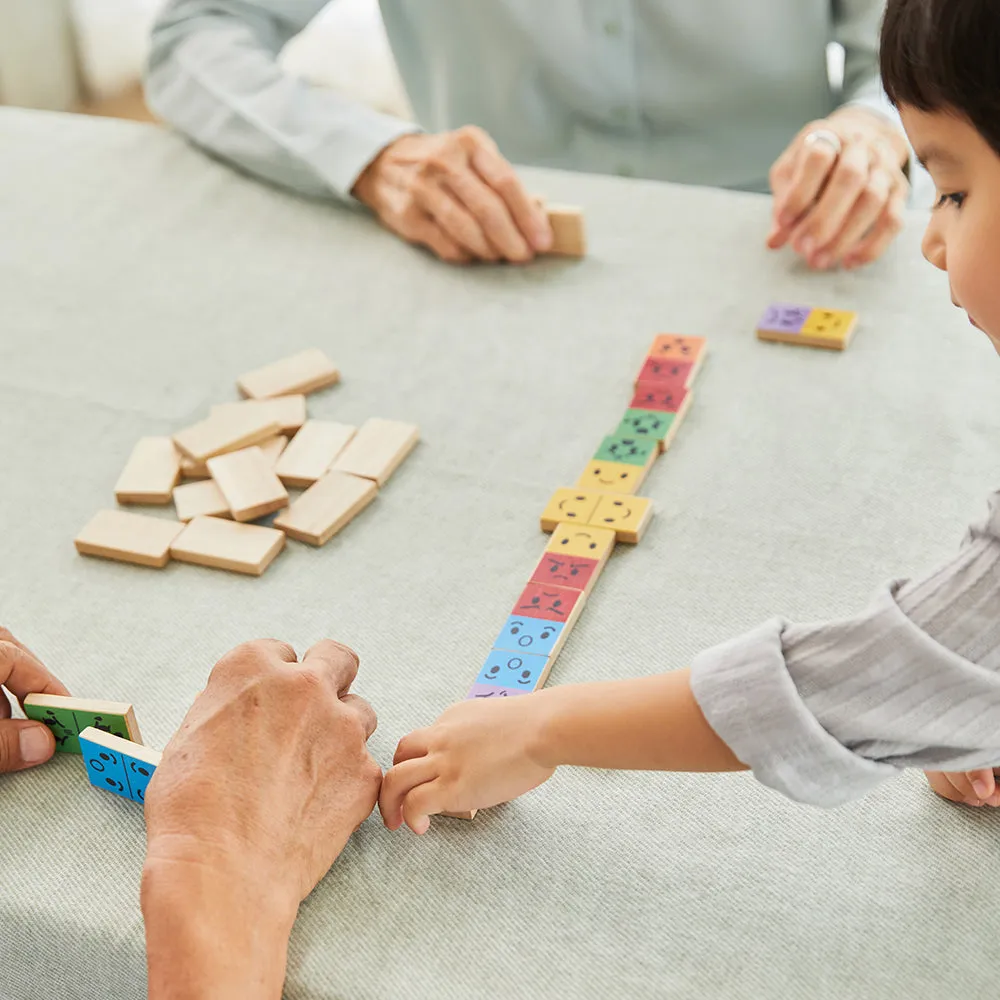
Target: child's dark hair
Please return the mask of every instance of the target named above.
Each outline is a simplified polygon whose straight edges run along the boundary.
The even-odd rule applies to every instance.
[[[894,105],[906,104],[923,111],[950,111],[967,119],[1000,156],[1000,4],[995,0],[888,0],[882,31],[880,62],[884,88]]]

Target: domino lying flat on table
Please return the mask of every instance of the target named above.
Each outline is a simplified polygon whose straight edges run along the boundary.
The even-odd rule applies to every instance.
[[[162,753],[95,728],[88,728],[79,733],[79,741],[89,780],[93,786],[141,804],[145,802],[145,790],[161,760]]]
[[[849,344],[857,327],[858,314],[852,311],[820,309],[785,303],[776,303],[769,306],[757,327],[757,336],[759,340],[786,343],[843,351]]]

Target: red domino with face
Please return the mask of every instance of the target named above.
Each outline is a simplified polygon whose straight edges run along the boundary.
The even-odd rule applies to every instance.
[[[598,560],[560,555],[546,552],[532,574],[531,581],[549,589],[554,586],[582,591],[586,591],[599,565]]]
[[[679,361],[668,359],[662,359],[652,356],[648,356],[637,378],[637,383],[647,382],[662,383],[683,387],[687,385],[694,366],[693,362]]]
[[[672,413],[680,412],[689,391],[682,386],[655,382],[639,382],[636,387],[636,391],[629,408],[637,409],[654,410]]]
[[[512,611],[513,616],[530,617],[550,621],[565,623],[570,617],[575,606],[582,596],[582,592],[568,588],[529,583],[516,602]]]

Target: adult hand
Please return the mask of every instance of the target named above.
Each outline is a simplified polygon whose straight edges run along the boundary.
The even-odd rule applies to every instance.
[[[809,268],[824,270],[839,264],[849,269],[874,261],[881,255],[901,229],[909,187],[903,168],[908,159],[908,148],[903,134],[887,119],[860,107],[843,108],[823,120],[811,122],[803,128],[770,170],[770,182],[774,196],[772,229],[767,238],[767,246],[773,250],[789,244],[806,259]],[[836,142],[814,137],[825,132],[834,133],[841,147],[838,151]]]
[[[351,193],[374,211],[385,226],[409,242],[426,246],[444,261],[466,264],[474,260],[525,262],[552,246],[552,232],[544,210],[528,195],[510,164],[503,158],[493,140],[478,127],[467,126],[448,133],[404,135],[385,148],[359,177]]]
[[[430,826],[430,815],[443,812],[464,812],[508,801],[540,785],[554,773],[556,765],[542,758],[541,743],[546,701],[541,693],[517,697],[465,701],[449,707],[432,726],[412,733],[401,740],[394,757],[394,767],[385,774],[379,804],[385,826],[395,831],[404,821],[416,834],[424,834]]]
[[[924,772],[931,787],[936,793],[947,800],[977,807],[985,805],[995,807],[1000,806],[1000,784],[997,783],[992,769],[987,768],[964,772]]]
[[[353,832],[372,811],[382,774],[365,745],[377,722],[369,703],[348,692],[359,667],[356,653],[332,641],[319,642],[298,662],[292,647],[273,639],[238,646],[218,663],[170,744],[146,792],[147,856],[142,885],[142,904],[146,923],[150,997],[276,998],[281,994],[288,938],[299,904],[331,866]]]
[[[11,718],[11,706],[6,693],[12,694],[21,702],[28,693],[49,694],[67,696],[69,692],[62,683],[49,672],[35,655],[6,629],[0,626],[0,685],[4,690],[0,694],[0,773],[18,771],[35,766],[50,759],[55,750],[55,741],[51,732],[43,723],[29,720],[15,720]]]

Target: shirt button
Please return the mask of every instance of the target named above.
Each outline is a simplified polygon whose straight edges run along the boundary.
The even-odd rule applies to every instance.
[[[621,34],[622,26],[620,20],[610,20],[604,23],[604,31],[607,36],[612,37],[616,37]]]

